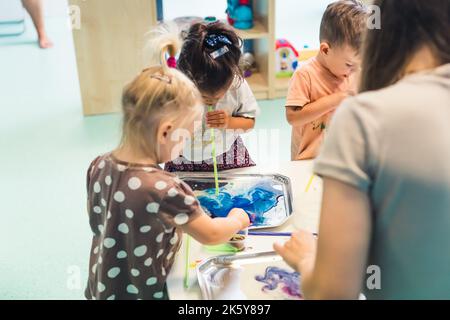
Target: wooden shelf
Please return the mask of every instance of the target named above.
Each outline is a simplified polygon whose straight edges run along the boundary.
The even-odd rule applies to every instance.
[[[73,35],[77,59],[77,64],[84,111],[84,115],[91,115],[117,112],[121,110],[121,94],[126,83],[132,80],[147,64],[143,51],[145,44],[145,35],[148,31],[150,25],[156,24],[156,0],[134,0],[130,1],[116,0],[101,0],[95,1],[69,0],[69,4],[78,6],[82,12],[81,21],[82,29],[73,31]]]
[[[291,78],[290,77],[288,78],[276,78],[275,83],[275,88],[278,89],[287,89],[289,84],[289,82]]]
[[[288,89],[289,85],[289,82],[291,78],[276,78],[275,81],[275,97],[273,98],[282,98],[287,96]]]
[[[310,49],[306,49],[304,50],[300,50],[299,53],[299,62],[308,60],[313,57],[317,55],[318,54],[318,50]]]
[[[252,88],[252,90],[259,92],[262,91],[266,91],[268,88],[268,86],[266,78],[260,73],[255,73],[250,77],[246,78],[247,82],[249,83]]]
[[[257,99],[268,99],[269,97],[269,86],[267,80],[267,78],[260,73],[255,73],[250,77],[246,78],[246,79],[250,86],[253,92]]]
[[[82,16],[82,29],[73,31],[78,67],[78,71],[85,115],[90,115],[114,112],[120,111],[120,96],[124,86],[138,73],[147,66],[147,62],[142,52],[145,45],[145,35],[150,27],[156,25],[158,21],[157,0],[99,0],[95,1],[75,0],[69,0],[69,4],[79,6],[84,14]],[[247,80],[257,99],[273,99],[277,94],[281,94],[287,86],[275,80],[275,0],[254,0],[253,5],[255,19],[253,28],[248,30],[236,30],[237,34],[244,40],[255,40],[253,52],[259,72],[248,78]],[[132,29],[133,36],[129,36]]]
[[[260,39],[269,37],[269,33],[267,27],[258,19],[254,21],[254,27],[251,29],[245,30],[235,29],[236,32],[242,39],[247,40],[256,39]]]

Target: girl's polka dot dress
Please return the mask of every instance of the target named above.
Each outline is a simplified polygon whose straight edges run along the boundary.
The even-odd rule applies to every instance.
[[[89,218],[93,237],[90,259],[88,284],[85,294],[87,299],[131,300],[142,299],[167,299],[165,288],[166,277],[174,261],[174,257],[180,246],[182,233],[178,227],[191,221],[203,213],[190,187],[175,176],[163,171],[157,166],[149,166],[126,163],[118,160],[111,154],[106,154],[93,161],[88,171],[87,184]]]

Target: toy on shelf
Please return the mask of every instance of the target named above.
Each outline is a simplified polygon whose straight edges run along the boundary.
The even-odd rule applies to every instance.
[[[217,21],[218,21],[216,17],[214,16],[208,16],[204,18],[204,22],[208,24],[213,23]]]
[[[253,28],[254,24],[253,18],[254,18],[253,12],[252,1],[250,0],[227,0],[228,6],[226,11],[228,16],[228,23],[237,29],[245,30]]]
[[[182,17],[178,17],[174,19],[174,22],[177,26],[180,31],[181,37],[183,39],[185,39],[191,26],[196,23],[202,22],[205,20],[201,17],[197,16],[184,16]]]
[[[245,52],[242,56],[240,63],[240,67],[242,70],[245,78],[249,78],[250,77],[255,73],[257,72],[256,66],[256,62],[255,58],[253,54],[249,52]]]
[[[285,39],[278,39],[276,42],[276,76],[279,78],[284,78],[291,77],[296,69],[298,64],[299,53],[290,42]]]

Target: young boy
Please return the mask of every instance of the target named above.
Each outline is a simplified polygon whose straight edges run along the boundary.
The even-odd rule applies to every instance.
[[[329,5],[322,19],[320,31],[320,50],[317,56],[309,60],[299,67],[291,80],[286,106],[286,114],[288,122],[293,126],[291,152],[292,160],[301,160],[312,159],[317,156],[324,136],[324,132],[335,110],[346,97],[356,93],[356,80],[360,65],[359,51],[367,19],[367,9],[359,0],[340,0]]]

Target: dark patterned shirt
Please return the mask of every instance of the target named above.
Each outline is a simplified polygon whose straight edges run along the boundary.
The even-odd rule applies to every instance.
[[[89,219],[93,236],[89,267],[89,279],[85,294],[87,299],[118,299],[122,300],[149,299],[167,299],[164,288],[167,276],[173,264],[176,252],[180,249],[182,232],[178,227],[191,221],[203,213],[201,208],[190,187],[173,175],[162,170],[157,166],[149,166],[126,163],[118,160],[111,154],[106,154],[95,159],[88,170],[87,183]]]

